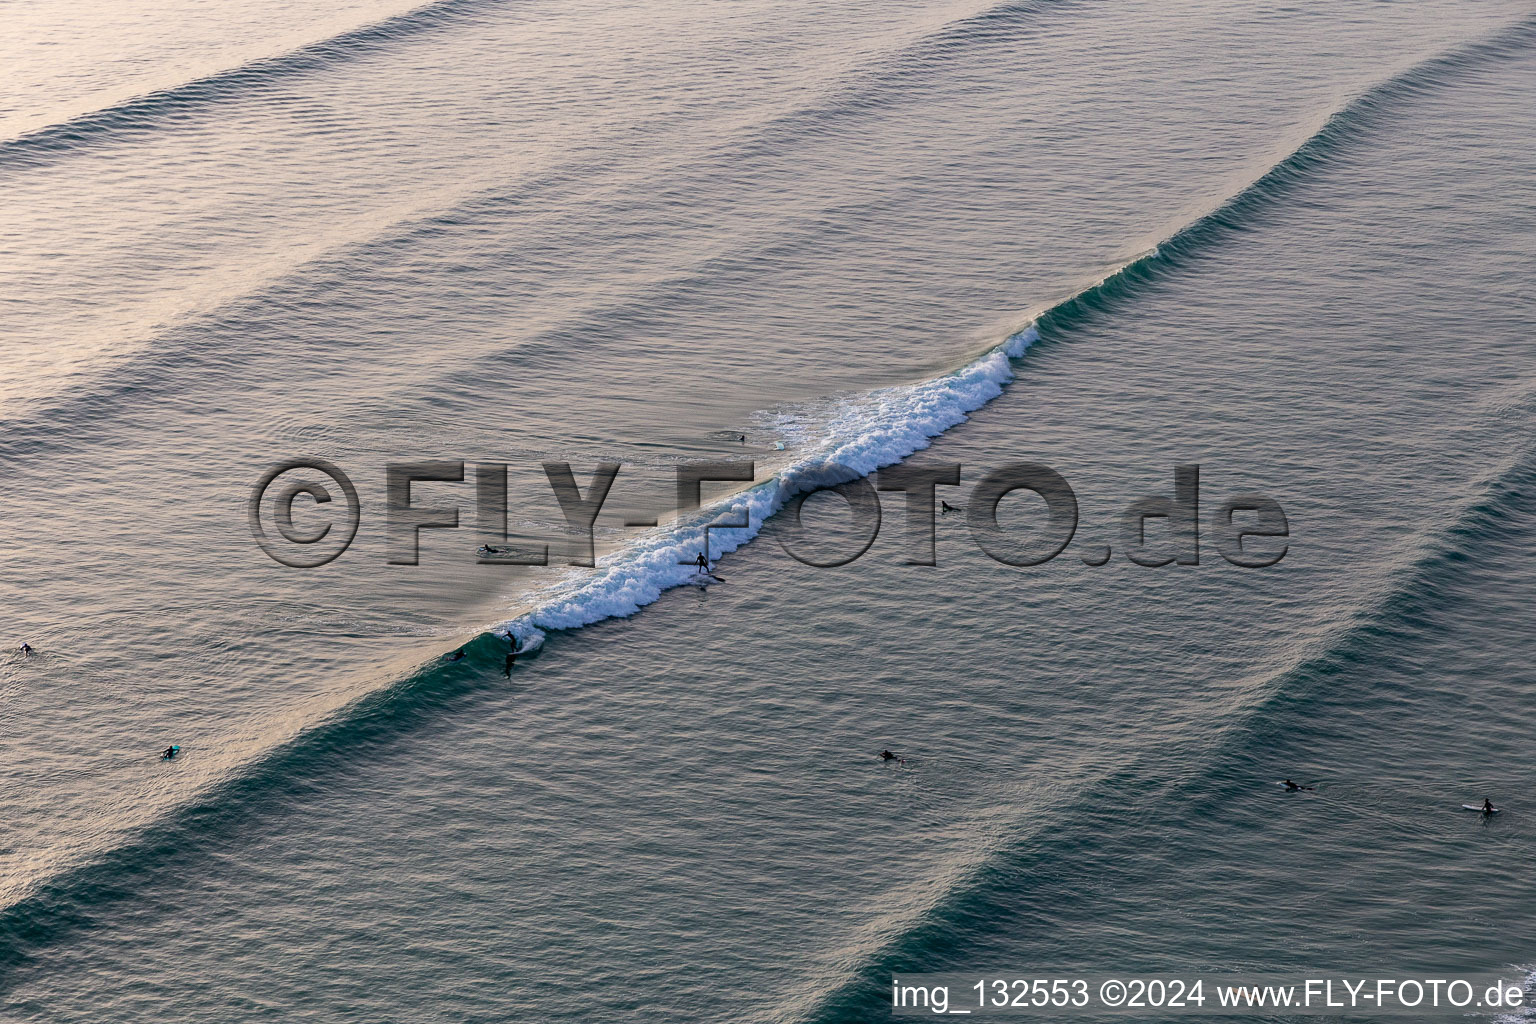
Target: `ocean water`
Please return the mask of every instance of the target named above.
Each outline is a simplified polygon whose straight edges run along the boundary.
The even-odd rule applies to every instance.
[[[0,239],[0,576],[5,640],[39,650],[0,659],[0,1017],[22,1021],[884,1021],[892,972],[1511,972],[1536,967],[1528,861],[1536,780],[1525,717],[1536,682],[1536,567],[1536,14],[1519,2],[739,4],[161,2],[149,8],[0,5]],[[851,564],[817,569],[787,554],[785,504],[797,489],[902,463],[963,465],[957,505],[990,470],[1021,461],[1052,466],[1076,491],[1080,522],[1062,556],[1042,566],[1006,566],[981,552],[958,513],[938,519],[934,566],[915,565],[900,494],[886,493],[880,536]],[[279,566],[252,539],[246,502],[265,468],[288,458],[325,458],[357,482],[362,525],[346,554],[314,570]],[[1117,517],[1200,465],[1201,564],[1146,567],[1128,560]],[[420,565],[391,565],[383,502],[388,463],[466,459],[470,480],[417,485],[417,503],[458,505],[461,528],[422,532]],[[598,566],[571,568],[544,462],[624,464],[596,526]],[[1278,565],[1240,569],[1218,555],[1209,515],[1229,496],[1257,492],[1283,505],[1291,532]],[[550,567],[480,564],[473,464],[506,464],[511,537],[552,543]],[[755,481],[707,489],[705,510],[672,522],[675,466],[693,459],[752,459]],[[722,584],[684,586],[705,525],[729,513],[747,525],[711,532]],[[803,514],[828,551],[855,549],[834,499],[811,498]],[[1017,493],[1000,506],[1006,533],[1041,539],[1042,507]],[[1506,810],[1489,821],[1458,809],[1487,795]],[[531,651],[502,676],[509,631]]]

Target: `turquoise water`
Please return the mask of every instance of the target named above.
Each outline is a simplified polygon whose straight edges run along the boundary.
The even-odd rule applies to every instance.
[[[1530,694],[1536,324],[1536,20],[1519,4],[1160,5],[515,5],[178,7],[143,14],[28,12],[2,47],[18,81],[0,114],[6,374],[0,377],[0,579],[9,634],[41,652],[1,662],[0,984],[7,1016],[22,1020],[885,1020],[892,971],[1531,971],[1525,704]],[[1052,465],[1077,490],[1081,524],[1062,558],[1030,569],[990,561],[954,515],[939,520],[936,567],[911,566],[898,494],[869,553],[840,569],[802,566],[774,540],[779,482],[830,456],[864,472],[902,460],[963,463],[966,486],[1009,461]],[[423,500],[459,501],[466,527],[423,534],[421,566],[387,565],[381,506],[385,463],[427,457],[508,462],[513,531],[540,536],[561,519],[539,461],[626,463],[598,529],[597,571],[477,565],[469,485],[422,485]],[[1244,491],[1278,499],[1292,530],[1285,560],[1264,571],[1228,566],[1206,541],[1200,566],[1140,567],[1123,558],[1116,517],[1199,463],[1203,509]],[[366,506],[353,548],[320,570],[286,570],[260,553],[245,522],[249,487],[272,461],[316,454],[347,469]],[[628,515],[666,515],[679,459],[752,457],[751,528],[724,535],[723,586],[669,588],[696,535],[624,528]],[[506,630],[543,643],[502,678]],[[1003,524],[1027,534],[1039,510],[1012,497]],[[1489,822],[1457,809],[1487,795],[1506,810]]]

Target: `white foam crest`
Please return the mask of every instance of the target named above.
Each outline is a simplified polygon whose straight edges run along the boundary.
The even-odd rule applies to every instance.
[[[1495,1024],[1527,1024],[1536,1018],[1536,1006],[1526,1005],[1494,1017]],[[1527,965],[1516,968],[1526,972],[1524,988],[1527,992],[1536,987],[1536,970]]]
[[[533,597],[531,610],[494,628],[494,633],[517,635],[521,651],[540,647],[548,630],[574,629],[610,618],[631,616],[666,590],[699,581],[695,558],[705,548],[706,526],[710,555],[730,553],[757,536],[765,522],[797,493],[862,477],[927,447],[931,441],[998,396],[1014,374],[1009,360],[1019,357],[1039,336],[1033,324],[951,374],[914,384],[881,389],[847,400],[822,425],[815,440],[797,447],[797,458],[775,476],[702,508],[699,512],[652,531],[620,549],[599,558],[594,569],[574,569]]]

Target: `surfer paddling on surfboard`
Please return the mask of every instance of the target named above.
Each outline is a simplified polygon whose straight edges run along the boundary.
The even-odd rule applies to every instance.
[[[1315,787],[1303,786],[1295,783],[1287,777],[1282,784],[1288,792],[1301,791],[1315,791]]]

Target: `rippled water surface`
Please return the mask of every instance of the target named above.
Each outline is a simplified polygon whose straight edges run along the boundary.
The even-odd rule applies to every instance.
[[[7,1020],[882,1021],[892,971],[1530,971],[1535,903],[1524,881],[1536,780],[1524,717],[1533,692],[1536,505],[1536,17],[1524,4],[833,3],[208,3],[162,0],[147,8],[0,4],[0,352],[0,599],[8,644],[29,640],[39,653],[0,657],[0,995]],[[981,553],[959,511],[938,518],[934,566],[916,565],[902,495],[886,491],[880,535],[856,562],[815,569],[786,553],[784,501],[831,461],[852,477],[896,464],[961,463],[955,505],[994,467],[1042,462],[1071,481],[1079,523],[1062,556],[1039,567],[1006,566]],[[345,555],[316,570],[281,567],[252,541],[246,500],[268,465],[298,457],[328,459],[357,482],[362,527]],[[1200,466],[1200,564],[1133,565],[1118,520],[1136,498],[1173,494],[1175,465]],[[417,504],[459,505],[461,528],[421,532],[419,566],[392,565],[383,509],[387,463],[467,459],[466,481],[416,484]],[[624,464],[596,525],[598,567],[572,570],[543,462]],[[1245,570],[1220,557],[1214,513],[1229,496],[1258,493],[1282,504],[1291,532],[1278,565]],[[511,535],[551,540],[551,567],[480,564],[474,464],[506,464]],[[677,463],[750,458],[756,480],[706,489],[704,512],[671,522]],[[745,526],[711,532],[721,584],[683,587],[705,524],[728,512]],[[1018,491],[999,506],[1004,531],[1039,538],[1043,507]],[[840,544],[835,499],[811,498],[803,519]],[[1487,795],[1506,809],[1491,821],[1458,809]],[[529,650],[504,677],[508,631]]]

